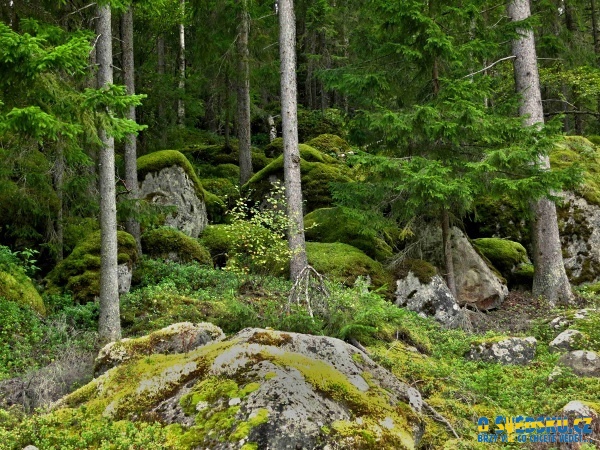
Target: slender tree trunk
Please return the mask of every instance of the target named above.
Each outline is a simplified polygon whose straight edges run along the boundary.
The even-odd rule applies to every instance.
[[[133,25],[133,10],[131,5],[121,17],[121,41],[124,83],[129,95],[135,94],[135,87]],[[129,194],[129,199],[135,201],[139,199],[139,191],[137,175],[137,159],[136,134],[129,134],[125,140],[124,158],[125,170],[125,180]],[[139,221],[131,217],[126,220],[126,231],[135,238],[139,254],[142,255],[141,240],[141,233]],[[136,122],[136,113],[135,106],[131,105],[125,117]]]
[[[237,106],[237,125],[239,148],[240,186],[244,185],[252,176],[251,134],[250,91],[249,52],[248,46],[250,27],[247,0],[241,0],[240,24],[240,28],[238,40],[238,77]]]
[[[447,209],[443,209],[442,214],[442,235],[443,247],[446,270],[446,281],[449,289],[455,298],[457,298],[457,293],[453,260],[452,253],[450,228],[449,213]]]
[[[533,257],[535,269],[533,287],[533,296],[544,296],[552,305],[570,303],[573,298],[570,285],[564,267],[555,204],[546,197],[531,204],[534,219],[532,225]],[[529,29],[519,29],[520,38],[513,41],[514,66],[516,89],[522,97],[519,114],[525,117],[523,126],[534,126],[538,124],[543,124],[544,120],[533,31]],[[508,15],[515,22],[527,19],[530,15],[529,0],[514,0],[508,4]],[[540,162],[546,169],[550,170],[550,164],[548,156],[540,156]]]
[[[57,262],[61,262],[64,257],[64,184],[65,162],[63,144],[60,140],[57,144],[56,158],[54,167],[53,180],[58,202],[58,206],[56,223],[57,245]]]
[[[116,209],[114,138],[108,135],[104,129],[99,129],[99,135],[102,142],[99,161],[100,207],[101,249],[99,331],[100,340],[111,342],[121,338],[120,315],[117,268],[117,232]],[[111,10],[109,5],[97,6],[97,33],[99,37],[97,42],[98,86],[103,87],[113,83],[112,49]]]
[[[595,0],[590,0],[591,17],[592,29],[592,35],[594,46],[594,52],[597,59],[600,55],[600,41],[598,35],[597,13],[596,8]]]
[[[185,47],[185,26],[183,23],[183,16],[182,19],[182,23],[179,24],[179,39],[180,43],[179,62],[179,95],[177,112],[178,124],[182,128],[185,124],[185,105],[183,97],[185,90],[186,64]],[[182,15],[185,13],[185,0],[180,0],[181,11]]]
[[[165,69],[166,65],[165,52],[165,39],[163,34],[160,34],[157,39],[157,71],[160,81],[164,82]],[[160,131],[161,146],[166,147],[166,131],[167,123],[165,106],[163,101],[158,101],[158,120]]]
[[[290,269],[290,276],[293,282],[298,278],[301,272],[307,264],[303,219],[302,202],[300,157],[298,142],[296,65],[296,44],[294,7],[293,0],[279,0],[281,86],[281,98],[282,126],[284,146],[284,175],[288,217],[290,221],[288,236],[291,254]]]

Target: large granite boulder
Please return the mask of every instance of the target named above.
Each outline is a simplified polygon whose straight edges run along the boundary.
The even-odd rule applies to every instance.
[[[600,358],[595,351],[577,350],[566,353],[562,355],[558,362],[563,365],[572,369],[573,373],[582,377],[593,377],[597,378],[600,377]]]
[[[565,193],[563,205],[558,211],[560,217],[559,226],[565,268],[572,283],[579,284],[586,282],[594,282],[600,280],[600,206],[590,203],[584,198],[571,193]]]
[[[115,366],[136,357],[154,354],[170,354],[185,353],[211,342],[216,342],[224,339],[225,335],[220,328],[210,323],[193,324],[189,322],[183,322],[174,324],[143,337],[134,339],[127,338],[108,344],[101,349],[95,361],[95,374],[100,375]]]
[[[483,310],[495,308],[501,305],[508,293],[508,289],[503,279],[496,273],[492,269],[473,247],[464,233],[454,226],[451,231],[451,246],[456,282],[457,296],[460,304],[472,304]]]
[[[453,295],[442,278],[435,273],[435,269],[425,261],[409,260],[399,266],[395,272],[399,277],[396,282],[395,304],[416,312],[423,317],[431,316],[444,325],[450,327],[459,326],[460,309]],[[431,267],[432,271],[428,271],[426,267]]]
[[[402,382],[357,349],[338,339],[254,328],[244,330],[224,341],[210,343],[186,353],[142,356],[125,361],[61,400],[54,408],[71,408],[75,411],[85,408],[86,413],[115,420],[159,421],[165,425],[171,424],[170,443],[176,448],[247,449],[253,448],[286,450],[324,448],[346,449],[387,448],[416,449],[424,430],[421,412],[424,403],[418,391]]]
[[[600,421],[597,420],[600,416],[596,409],[599,408],[597,404],[579,400],[575,400],[568,403],[555,414],[552,414],[552,417],[562,418],[567,420],[569,426],[574,426],[576,419],[579,428],[586,432],[570,434],[570,436],[578,436],[581,441],[567,440],[560,442],[560,437],[555,443],[544,443],[540,438],[538,443],[533,443],[530,447],[536,450],[579,450],[583,448],[583,445],[588,445],[600,441]],[[587,423],[583,418],[591,418],[591,423]],[[534,438],[529,441],[533,442],[539,439]],[[543,436],[543,433],[536,436]]]
[[[472,346],[466,357],[472,360],[478,360],[506,365],[527,365],[532,361],[535,355],[537,344],[537,340],[533,337],[520,338],[516,337],[502,339],[502,340],[477,343]]]
[[[153,204],[164,206],[174,206],[177,210],[165,218],[164,225],[172,227],[192,237],[197,238],[208,223],[206,205],[204,200],[205,194],[200,182],[192,166],[183,154],[177,151],[165,150],[146,155],[138,158],[138,179],[140,183],[140,197]]]

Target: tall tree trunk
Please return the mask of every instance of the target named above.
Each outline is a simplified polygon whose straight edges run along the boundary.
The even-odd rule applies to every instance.
[[[566,304],[571,302],[573,295],[564,267],[555,204],[545,197],[531,204],[533,215],[532,231],[534,271],[533,293],[534,297],[543,296],[553,305],[559,303]],[[514,40],[512,44],[516,89],[522,97],[519,114],[525,117],[523,126],[534,126],[538,124],[543,124],[544,120],[533,31],[529,29],[518,29],[521,38]],[[529,0],[514,0],[508,4],[508,14],[512,21],[521,21],[527,19],[530,15]],[[545,169],[550,169],[549,156],[540,156],[540,162]]]
[[[157,39],[157,72],[161,83],[164,82],[165,69],[166,65],[165,52],[165,41],[164,34],[161,33]],[[167,125],[166,112],[164,102],[159,100],[158,105],[158,120],[160,131],[161,147],[166,147],[166,129]]]
[[[300,156],[298,142],[297,104],[296,63],[296,51],[295,18],[293,0],[280,0],[279,5],[281,84],[281,101],[282,127],[284,146],[284,168],[285,188],[288,216],[290,223],[288,234],[289,246],[291,252],[290,275],[292,282],[296,280],[307,264],[303,219],[302,202]]]
[[[58,201],[58,206],[56,224],[57,246],[57,262],[61,262],[64,257],[64,184],[65,162],[63,144],[60,140],[57,144],[56,158],[54,166],[53,177],[54,188],[55,188]]]
[[[135,87],[133,25],[133,10],[131,5],[123,14],[121,18],[121,43],[123,66],[123,76],[128,95],[135,95]],[[125,170],[125,180],[129,194],[128,196],[130,200],[135,201],[139,199],[139,191],[137,173],[137,159],[136,134],[129,134],[125,140],[124,158]],[[136,219],[131,217],[126,220],[126,231],[135,238],[139,254],[142,255],[140,222]],[[125,116],[131,120],[136,121],[136,113],[135,106],[131,105]]]
[[[247,0],[241,0],[240,23],[240,28],[238,40],[238,77],[237,104],[237,125],[239,148],[240,186],[244,185],[252,176],[251,134],[250,97],[249,51],[248,46],[250,27]]]
[[[116,208],[115,175],[114,138],[108,135],[105,129],[98,129],[99,135],[102,142],[99,161],[100,209],[101,244],[100,293],[100,309],[98,330],[100,339],[106,342],[111,342],[121,338],[120,315],[117,268],[117,231]],[[97,42],[98,84],[100,88],[113,83],[112,49],[111,10],[109,5],[97,6],[97,33],[99,37]]]
[[[451,237],[449,215],[448,210],[444,208],[442,212],[442,237],[444,257],[446,269],[446,281],[449,289],[455,298],[457,298],[457,293],[453,260],[451,248]]]
[[[180,45],[179,60],[179,95],[177,111],[178,125],[182,128],[185,124],[185,105],[183,97],[185,90],[186,64],[185,47],[185,26],[183,22],[183,17],[182,21],[179,25],[179,41]],[[185,14],[185,0],[180,0],[181,12],[182,16]]]

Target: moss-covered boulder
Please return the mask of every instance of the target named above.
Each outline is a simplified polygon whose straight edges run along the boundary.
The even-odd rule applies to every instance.
[[[187,322],[173,324],[143,337],[132,339],[127,338],[108,344],[101,349],[95,360],[94,374],[99,375],[108,370],[129,360],[153,354],[169,354],[186,353],[210,342],[217,342],[224,339],[225,335],[221,329],[214,325],[206,322],[195,324]]]
[[[332,202],[330,183],[342,183],[351,181],[349,168],[339,161],[305,144],[300,144],[301,166],[301,176],[303,195],[306,202],[306,208],[308,212],[319,208],[331,206]],[[253,198],[257,200],[263,199],[270,190],[274,181],[283,181],[283,156],[280,156],[259,172],[254,175],[243,188],[251,190]]]
[[[275,158],[283,154],[283,138],[276,138],[268,144],[264,149],[265,155],[271,158]]]
[[[306,240],[312,241],[329,243],[340,242],[348,244],[360,249],[369,256],[379,261],[383,261],[391,257],[393,253],[391,246],[379,236],[377,231],[363,224],[353,216],[349,210],[340,207],[324,208],[318,209],[308,214],[304,218]]]
[[[422,398],[417,390],[400,381],[357,349],[342,341],[332,338],[252,328],[244,330],[227,340],[208,344],[186,353],[142,355],[127,360],[61,400],[52,414],[79,414],[99,420],[103,417],[115,421],[160,422],[164,428],[162,435],[172,448],[251,449],[315,448],[335,445],[337,449],[359,450],[373,448],[416,449],[423,433]],[[89,431],[81,426],[89,421],[70,420],[60,424],[79,434]]]
[[[342,243],[328,243],[306,242],[306,250],[309,264],[315,268],[318,272],[323,274],[332,279],[352,286],[358,277],[370,277],[374,286],[379,287],[385,285],[391,288],[392,280],[391,275],[387,273],[381,264],[368,256],[360,250],[350,245]]]
[[[532,266],[525,248],[519,243],[505,239],[495,238],[480,238],[472,241],[473,245],[482,255],[488,259],[491,263],[507,281],[510,286],[519,286],[530,287],[532,280],[528,275]]]
[[[144,254],[154,258],[159,258],[183,263],[195,261],[204,264],[212,266],[212,261],[210,253],[196,240],[173,228],[164,227],[145,232],[142,236],[142,248]]]
[[[228,253],[230,252],[233,247],[230,231],[230,226],[226,225],[209,225],[203,232],[200,238],[201,244],[209,251],[214,263],[218,267],[223,267],[226,265]]]
[[[6,272],[0,270],[0,296],[8,300],[23,306],[28,306],[41,315],[45,315],[46,311],[44,303],[42,298],[34,286],[32,282],[26,275]]]
[[[55,267],[46,277],[48,292],[70,292],[75,300],[82,303],[94,300],[100,294],[100,252],[101,248],[100,231],[91,234],[77,245],[71,254]],[[118,264],[122,267],[130,270],[138,257],[135,239],[129,234],[123,231],[117,231],[118,247]]]
[[[217,167],[221,165],[239,165],[239,150],[237,142],[232,142],[229,146],[220,144],[213,145],[209,144],[200,144],[188,146],[179,150],[184,154],[196,165],[208,165],[213,167]],[[252,147],[252,163],[253,171],[257,172],[266,166],[270,161],[261,150]]]
[[[165,218],[164,224],[180,230],[192,237],[197,237],[207,224],[208,220],[205,201],[205,192],[195,171],[188,159],[180,152],[173,150],[163,150],[140,157],[137,162],[138,172],[138,179],[140,183],[140,198],[157,205],[175,207],[176,211]]]
[[[322,134],[307,142],[308,145],[313,147],[328,155],[336,157],[344,157],[352,150],[349,144],[345,140],[338,136],[331,134]]]

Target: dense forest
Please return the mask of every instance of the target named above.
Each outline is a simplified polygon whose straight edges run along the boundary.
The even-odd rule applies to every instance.
[[[596,0],[429,1],[417,0],[0,0],[0,449],[456,449],[511,448],[588,450],[600,447],[600,174],[600,28]]]

